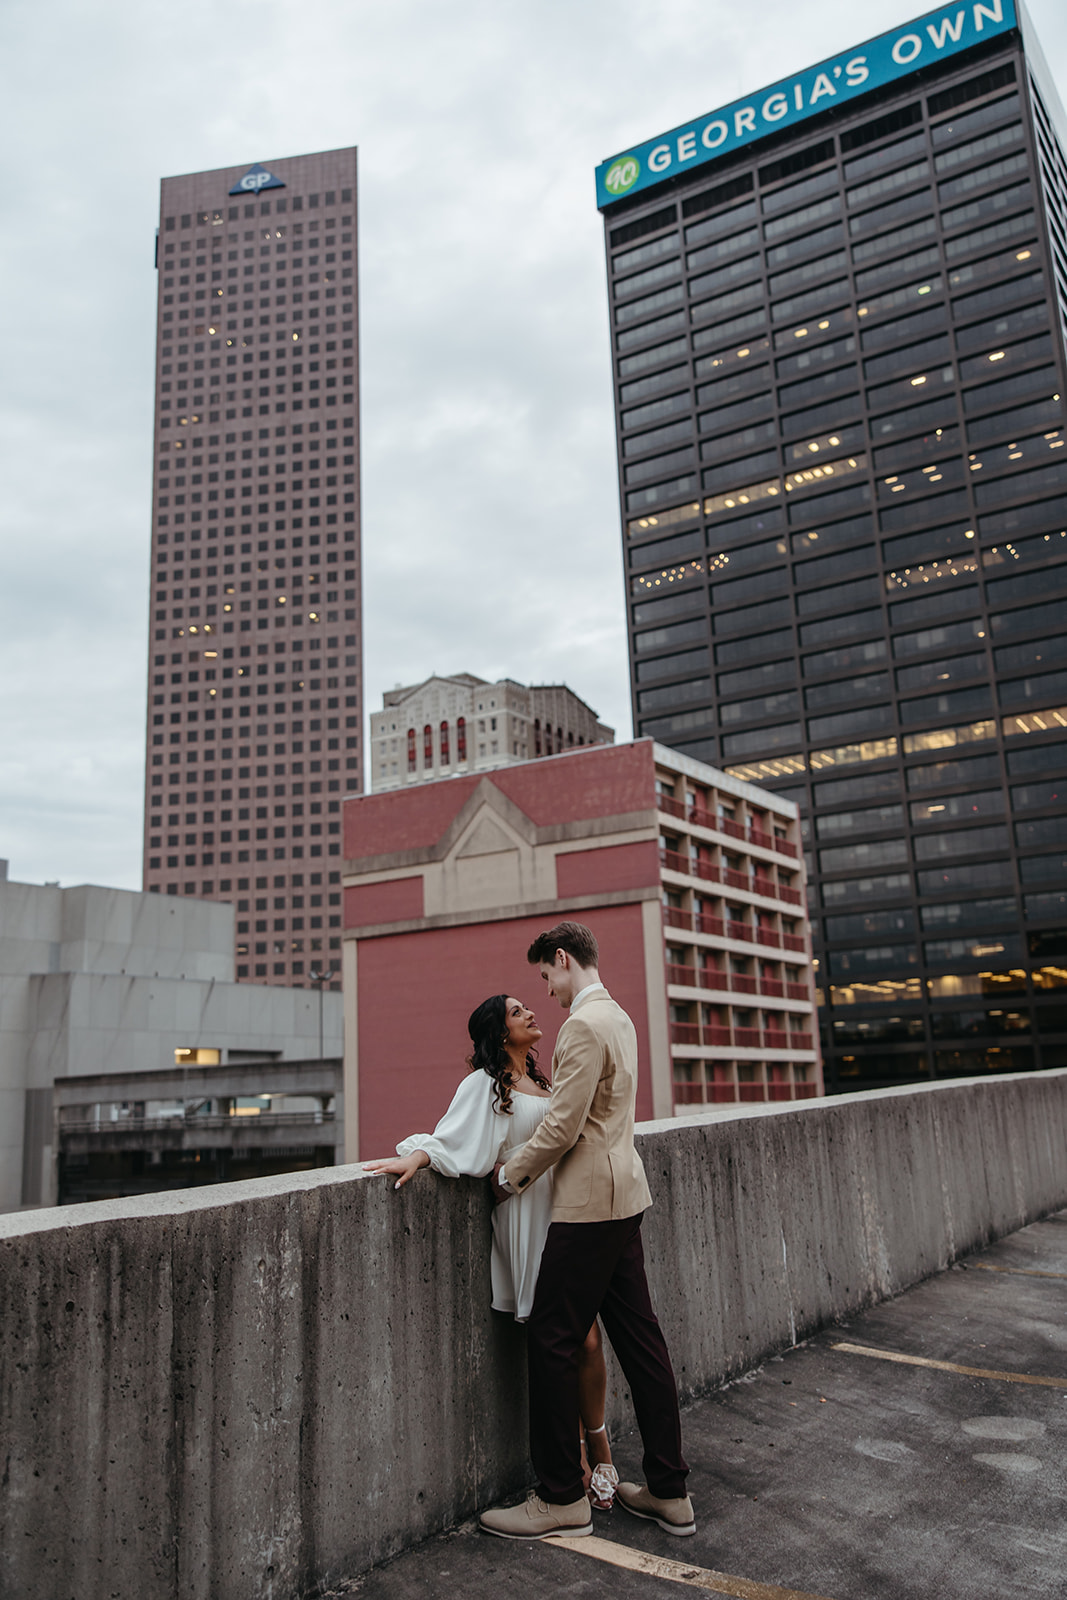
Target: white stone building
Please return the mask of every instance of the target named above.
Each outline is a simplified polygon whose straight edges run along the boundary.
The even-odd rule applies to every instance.
[[[525,686],[507,678],[491,683],[469,674],[433,675],[422,683],[385,692],[382,709],[371,713],[371,792],[381,792],[454,775],[486,771],[578,747],[614,743],[614,730],[599,722],[595,713],[565,685]]]

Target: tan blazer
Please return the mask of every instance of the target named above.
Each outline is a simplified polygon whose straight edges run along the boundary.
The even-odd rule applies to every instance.
[[[555,1164],[553,1221],[592,1222],[629,1218],[651,1205],[651,1194],[633,1141],[638,1062],[636,1033],[631,1019],[604,989],[598,989],[581,1003],[564,1022],[557,1039],[552,1062],[553,1079],[549,1109],[537,1132],[506,1163],[506,1178],[518,1192]]]

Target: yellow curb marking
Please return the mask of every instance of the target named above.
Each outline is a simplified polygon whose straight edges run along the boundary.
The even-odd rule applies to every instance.
[[[761,1583],[652,1555],[594,1536],[577,1537],[553,1536],[542,1542],[570,1550],[628,1570],[677,1582],[741,1600],[827,1600],[827,1597]]]
[[[831,1349],[892,1362],[911,1365],[986,1379],[1067,1390],[1067,1379],[984,1369],[841,1342],[831,1344]]]
[[[992,1272],[1010,1274],[1027,1275],[1053,1279],[1067,1280],[1067,1274],[1061,1273],[1002,1266],[983,1262],[972,1263],[974,1269],[988,1270]]]

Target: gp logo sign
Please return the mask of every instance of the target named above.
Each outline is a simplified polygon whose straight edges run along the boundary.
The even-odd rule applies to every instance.
[[[260,164],[256,162],[243,177],[239,179],[229,191],[229,195],[254,194],[266,189],[285,187],[284,181],[275,176]]]
[[[969,0],[924,15],[867,43],[692,122],[604,162],[597,169],[597,202],[600,209],[689,169],[698,168],[782,128],[795,125],[834,106],[846,104],[911,73],[974,47],[1017,27],[1014,0]]]

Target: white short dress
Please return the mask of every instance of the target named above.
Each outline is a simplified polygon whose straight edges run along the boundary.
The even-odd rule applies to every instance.
[[[510,1115],[495,1107],[496,1086],[486,1072],[472,1072],[460,1084],[449,1107],[432,1134],[413,1135],[398,1143],[397,1153],[403,1157],[422,1149],[429,1157],[432,1168],[446,1177],[487,1176],[530,1138],[542,1121],[549,1105],[548,1098],[513,1091]],[[492,1305],[495,1310],[512,1314],[523,1323],[530,1315],[541,1258],[551,1218],[552,1200],[552,1174],[550,1170],[521,1193],[494,1207],[491,1261]]]

